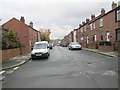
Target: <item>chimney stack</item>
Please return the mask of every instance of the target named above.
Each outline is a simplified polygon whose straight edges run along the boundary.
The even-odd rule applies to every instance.
[[[91,16],[91,20],[94,20],[95,19],[95,15],[93,13]]]
[[[112,10],[116,8],[117,7],[117,3],[112,2]]]
[[[24,17],[21,17],[20,20],[21,22],[25,23],[25,21]]]
[[[80,27],[83,25],[79,24],[79,28]]]
[[[33,23],[32,20],[29,24],[29,26],[33,28]]]
[[[101,10],[101,15],[104,15],[105,13],[105,9],[103,7]]]
[[[87,17],[86,22],[87,23],[90,21]]]
[[[82,22],[82,25],[86,24],[84,23],[86,22]]]

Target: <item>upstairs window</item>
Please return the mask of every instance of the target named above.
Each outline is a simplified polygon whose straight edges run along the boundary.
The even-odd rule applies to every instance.
[[[103,25],[103,18],[100,18],[100,27],[104,26]]]
[[[83,32],[83,28],[81,26],[81,32]]]
[[[92,30],[92,24],[90,24],[90,30]]]
[[[117,21],[119,21],[120,19],[120,10],[117,10]]]
[[[95,23],[93,23],[93,27],[95,30]]]
[[[86,26],[84,26],[84,31],[86,31]]]

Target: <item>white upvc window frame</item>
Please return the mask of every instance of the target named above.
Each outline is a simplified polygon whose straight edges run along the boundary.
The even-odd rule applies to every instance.
[[[95,43],[97,41],[97,37],[95,33],[94,37],[95,41],[94,39]]]
[[[84,26],[84,31],[86,31],[86,26]]]
[[[92,22],[90,25],[90,30],[92,30]]]
[[[107,41],[110,41],[110,32],[108,30],[106,33],[106,37]]]
[[[85,38],[81,37],[81,41],[85,40],[83,39]]]
[[[120,10],[117,10],[117,19],[116,17],[117,21],[120,21]]]
[[[103,26],[103,18],[100,18],[99,21],[100,28],[101,27]]]
[[[95,30],[95,23],[93,23],[93,27]]]

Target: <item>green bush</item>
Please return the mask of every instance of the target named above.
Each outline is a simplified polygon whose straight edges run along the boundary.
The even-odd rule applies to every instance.
[[[7,49],[20,48],[24,46],[21,42],[17,34],[18,33],[16,33],[11,30],[2,30],[2,47],[3,51],[5,49]]]

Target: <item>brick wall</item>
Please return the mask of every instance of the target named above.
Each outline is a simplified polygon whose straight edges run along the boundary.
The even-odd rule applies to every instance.
[[[0,61],[0,62],[4,62],[9,60],[10,59],[14,57],[28,52],[29,51],[25,50],[27,48],[20,48],[22,49],[18,48],[15,48],[15,49],[1,50],[0,50],[2,53],[2,61]]]

